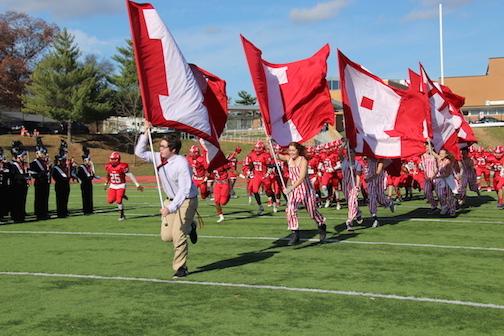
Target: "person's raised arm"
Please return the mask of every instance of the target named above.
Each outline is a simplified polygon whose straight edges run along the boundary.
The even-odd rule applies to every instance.
[[[135,155],[141,159],[147,162],[152,162],[152,156],[151,152],[146,150],[146,149],[148,142],[148,137],[145,133],[151,130],[149,129],[153,126],[152,125],[149,121],[145,120],[144,121],[145,131],[144,133],[139,135],[137,143],[135,147]]]

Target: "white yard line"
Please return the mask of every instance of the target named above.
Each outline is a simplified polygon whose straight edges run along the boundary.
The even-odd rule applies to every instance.
[[[352,291],[311,288],[300,288],[283,286],[267,285],[261,285],[234,283],[200,281],[178,280],[168,280],[152,278],[144,278],[120,276],[84,275],[76,274],[60,274],[32,272],[0,272],[0,276],[13,276],[15,277],[24,276],[58,278],[82,279],[104,281],[126,281],[137,282],[158,283],[176,285],[182,284],[187,285],[236,288],[296,292],[350,296],[375,298],[419,302],[427,302],[431,303],[466,306],[478,308],[504,309],[504,305],[456,300],[450,300],[434,298],[409,296],[405,296],[390,294],[372,293]]]
[[[455,218],[425,218],[403,217],[395,217],[393,218],[385,216],[379,218],[384,222],[416,221],[421,222],[446,222],[461,223],[486,224],[493,224],[504,225],[504,221],[495,221],[489,218],[485,218],[485,221],[478,218],[463,220]],[[268,214],[261,216],[254,216],[256,211],[252,211],[253,213],[248,216],[243,216],[225,215],[225,219],[249,219],[270,220],[273,218],[285,218],[285,213],[280,213],[268,215]],[[153,216],[157,213],[140,213],[128,212],[126,208],[126,216]],[[323,216],[330,220],[341,220],[342,224],[347,218],[342,212],[341,216]],[[109,216],[117,216],[116,212],[108,211],[102,215]],[[202,218],[217,218],[215,215],[203,215]],[[309,216],[298,216],[299,219],[311,219]],[[95,211],[97,214],[103,211]]]
[[[452,249],[459,249],[472,250],[487,251],[504,252],[504,248],[488,247],[463,246],[451,245],[424,244],[412,243],[382,242],[365,241],[345,240],[341,241],[336,239],[328,239],[327,242],[334,243],[373,245],[398,246],[409,247],[431,248]],[[155,237],[159,237],[159,234],[137,233],[93,232],[75,232],[53,231],[6,231],[0,230],[0,234],[26,234],[35,235],[39,234],[54,235],[71,235],[94,236],[108,236]],[[279,240],[288,242],[289,238],[273,237],[240,236],[201,235],[200,238],[217,239],[242,240],[262,240],[275,241]],[[313,238],[311,239],[300,239],[303,241],[314,242],[318,242],[318,239]]]

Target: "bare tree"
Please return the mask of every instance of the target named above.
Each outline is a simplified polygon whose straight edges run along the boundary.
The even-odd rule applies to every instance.
[[[52,42],[59,29],[56,25],[50,24],[41,19],[31,17],[24,13],[13,12],[11,11],[0,15],[0,105],[15,107],[21,106],[21,97],[24,92],[25,87],[29,80],[34,67],[44,55],[44,52]]]

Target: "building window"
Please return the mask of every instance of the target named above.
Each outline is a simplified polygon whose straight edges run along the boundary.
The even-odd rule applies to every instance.
[[[339,80],[333,80],[331,79],[326,82],[328,82],[328,86],[330,90],[338,90],[340,88],[339,84]]]

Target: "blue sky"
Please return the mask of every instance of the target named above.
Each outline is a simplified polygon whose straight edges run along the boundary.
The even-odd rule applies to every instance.
[[[248,1],[230,0],[152,0],[153,4],[174,36],[188,61],[196,64],[218,75],[228,82],[228,96],[236,98],[238,91],[243,89],[254,93],[239,37],[241,33],[262,50],[264,59],[274,63],[285,63],[310,56],[324,44],[329,43],[332,51],[328,61],[328,77],[338,77],[336,49],[340,48],[346,55],[381,77],[399,79],[407,77],[407,67],[416,68],[420,60],[433,79],[440,76],[438,19],[437,10],[439,1],[433,0],[335,0],[331,1],[293,0]],[[443,0],[445,76],[480,75],[485,73],[488,57],[504,57],[504,0]],[[108,60],[130,35],[125,0],[0,0],[0,13],[9,10],[22,11],[66,28],[74,34],[83,53],[92,53]]]

